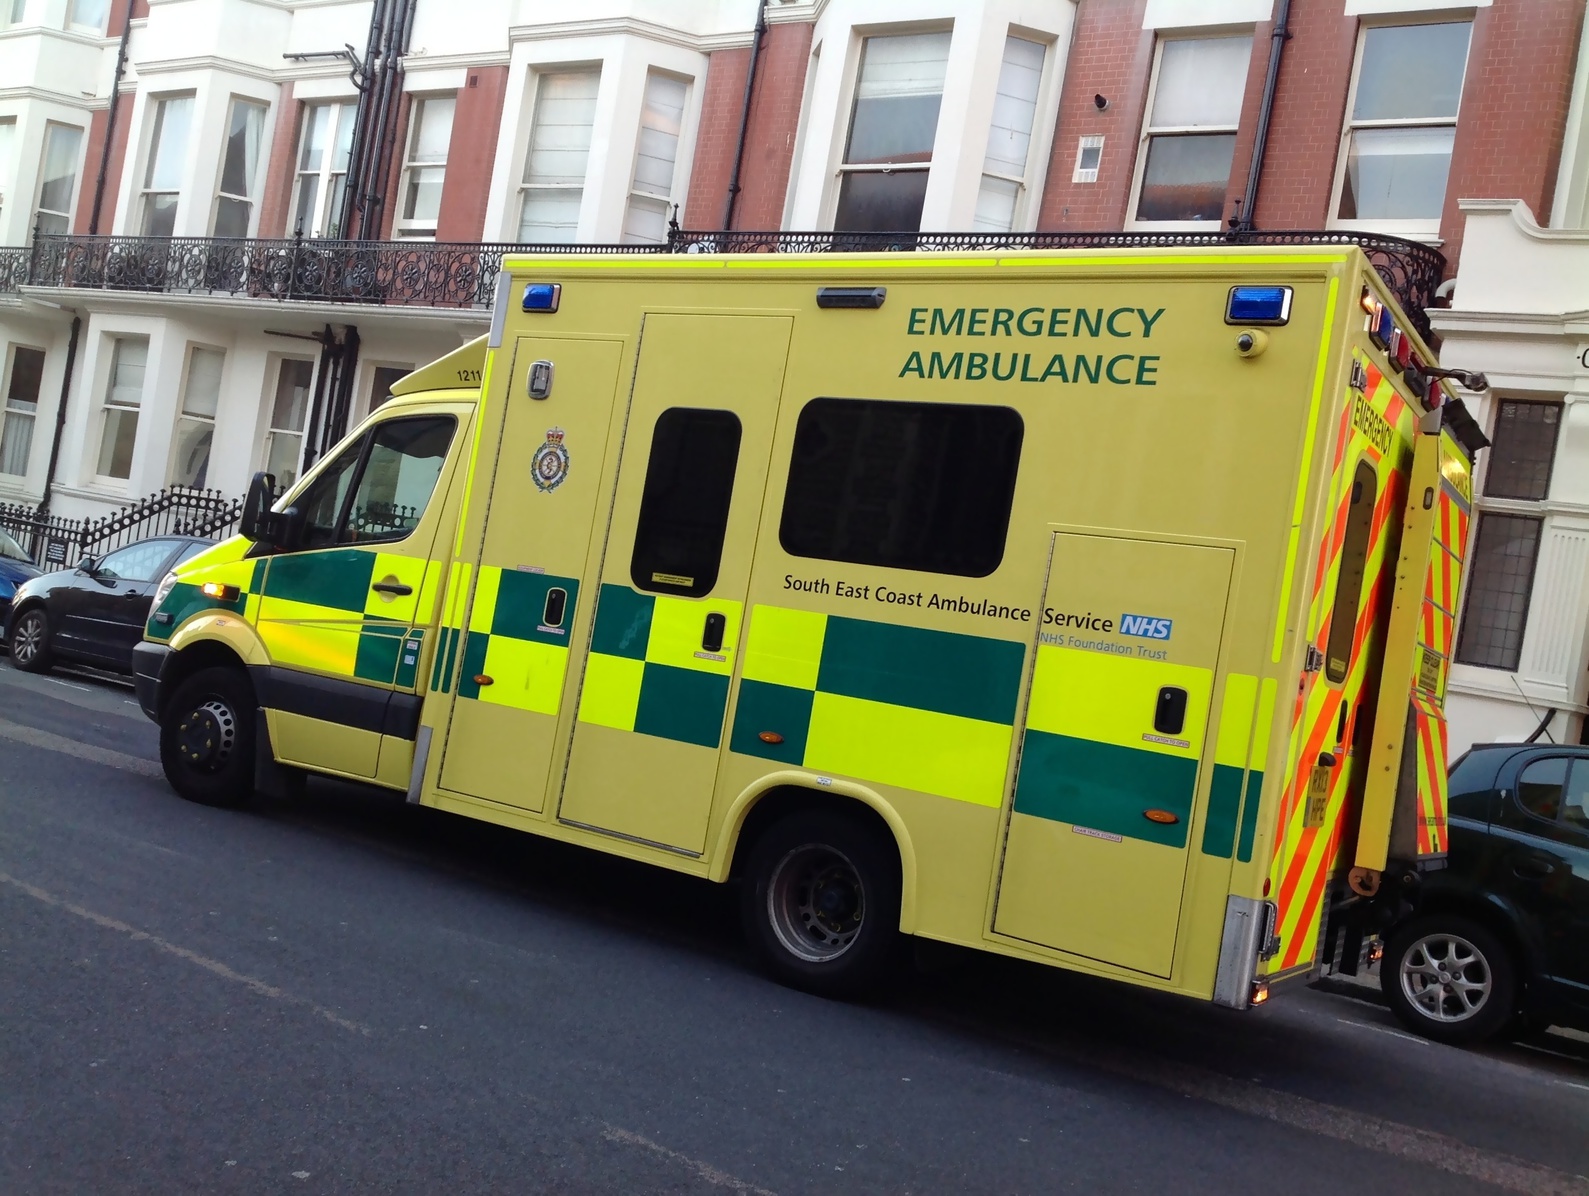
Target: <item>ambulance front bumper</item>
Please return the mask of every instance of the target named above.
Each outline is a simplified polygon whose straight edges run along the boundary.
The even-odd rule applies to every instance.
[[[145,641],[133,647],[132,664],[136,695],[140,708],[150,719],[158,723],[160,718],[160,687],[164,672],[175,655],[172,649],[166,645]]]

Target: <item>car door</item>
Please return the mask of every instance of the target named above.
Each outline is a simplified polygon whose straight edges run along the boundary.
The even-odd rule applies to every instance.
[[[101,558],[89,573],[78,580],[74,588],[78,591],[69,628],[75,639],[72,649],[99,662],[125,669],[129,667],[133,646],[141,639],[153,590],[184,542],[173,538],[154,538],[118,549]]]
[[[1496,879],[1506,898],[1529,917],[1548,973],[1565,986],[1564,996],[1580,1005],[1589,1004],[1589,758],[1542,754],[1531,758],[1519,769],[1502,808],[1496,832],[1501,842]]]
[[[439,519],[438,484],[454,455],[458,419],[454,414],[397,415],[372,426],[319,471],[289,505],[299,529],[291,546],[268,557],[257,607],[257,629],[272,664],[255,678],[277,756],[285,763],[362,778],[376,777],[382,734],[412,741],[417,728],[419,699],[411,694],[417,653],[416,620],[427,621],[441,572],[432,555]],[[389,720],[392,695],[400,687],[410,692],[395,720]]]

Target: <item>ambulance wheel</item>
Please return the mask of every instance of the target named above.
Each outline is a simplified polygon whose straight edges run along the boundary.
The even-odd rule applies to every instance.
[[[897,850],[890,840],[857,819],[821,810],[791,813],[769,826],[751,848],[742,885],[742,911],[747,935],[768,973],[783,983],[825,997],[855,997],[873,990],[888,976],[898,959],[902,938],[899,932],[901,876]]]
[[[214,667],[200,670],[181,683],[166,705],[161,724],[160,745],[162,767],[171,785],[184,798],[207,805],[234,806],[247,800],[252,794],[254,769],[255,699],[248,678],[237,668]]]
[[[1486,928],[1461,916],[1436,914],[1412,919],[1391,933],[1380,966],[1381,987],[1390,1009],[1410,1029],[1433,1040],[1456,1045],[1475,1043],[1491,1037],[1512,1021],[1518,1011],[1516,970],[1506,946]]]

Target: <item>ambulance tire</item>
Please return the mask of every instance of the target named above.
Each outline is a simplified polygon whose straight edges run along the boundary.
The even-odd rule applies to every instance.
[[[743,875],[741,899],[745,932],[765,969],[781,983],[825,997],[852,998],[871,994],[893,975],[902,955],[903,936],[899,933],[901,874],[897,848],[890,838],[859,820],[836,812],[811,810],[790,813],[769,826],[752,846]]]
[[[213,667],[197,671],[181,683],[165,705],[160,734],[161,762],[168,781],[183,798],[203,804],[222,807],[239,806],[253,795],[256,702],[250,681],[239,668]]]

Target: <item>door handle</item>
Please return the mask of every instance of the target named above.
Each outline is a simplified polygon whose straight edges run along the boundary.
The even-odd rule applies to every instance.
[[[382,594],[396,596],[404,596],[412,594],[412,587],[395,581],[383,581],[372,584],[372,590]]]
[[[1524,879],[1539,880],[1547,878],[1554,870],[1552,863],[1547,860],[1536,857],[1524,857],[1513,861],[1513,871],[1519,877]]]
[[[722,651],[726,628],[726,616],[720,613],[711,613],[706,616],[701,646],[703,651],[707,653],[716,654]]]

